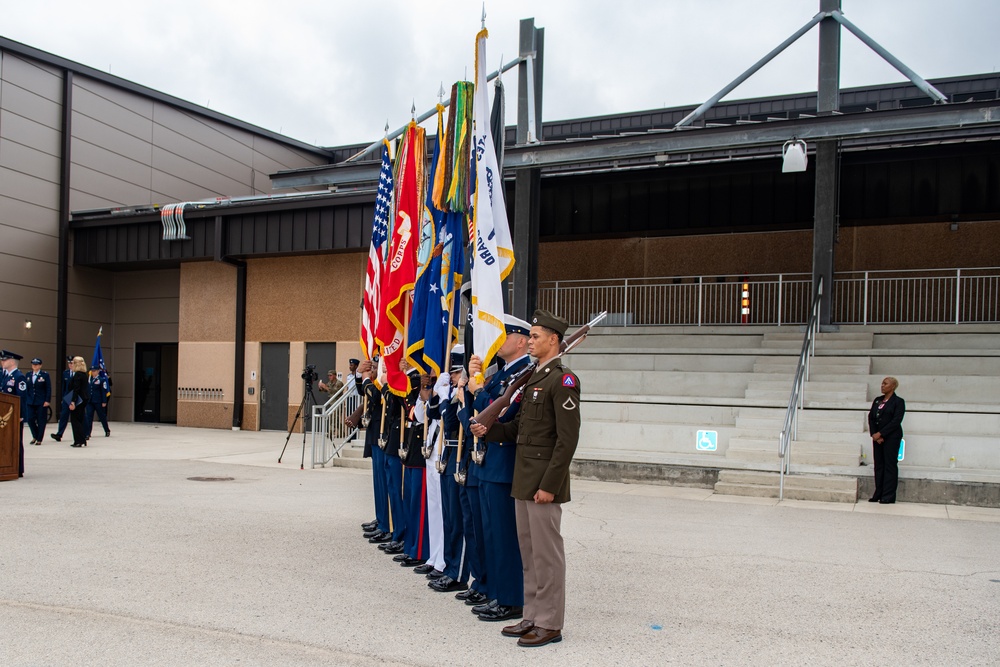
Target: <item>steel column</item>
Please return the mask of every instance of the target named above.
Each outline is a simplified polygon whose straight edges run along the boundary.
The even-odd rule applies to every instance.
[[[67,68],[64,72],[62,107],[59,201],[59,219],[57,293],[56,350],[58,363],[53,366],[58,376],[59,390],[56,396],[62,396],[67,388],[62,385],[62,372],[67,354],[68,284],[70,220],[71,218],[70,201],[72,127],[72,114],[73,72]],[[53,404],[60,407],[58,403]]]
[[[511,232],[516,261],[513,272],[513,294],[510,313],[527,321],[537,306],[540,197],[540,168],[518,170],[515,177],[514,218]],[[534,139],[539,139],[528,121],[533,119],[537,127],[541,127],[542,109],[542,74],[544,29],[535,29],[533,19],[523,19],[520,23],[518,94],[517,145],[523,145]],[[528,84],[533,83],[533,95],[529,95]],[[533,109],[529,110],[529,103],[533,97]],[[528,76],[528,67],[533,67],[532,74]]]
[[[839,199],[838,178],[838,159],[839,141],[816,142],[813,247],[813,289],[821,282],[833,286],[834,246],[836,239],[838,203]],[[820,0],[820,12],[827,15],[820,23],[818,82],[818,115],[830,115],[839,110],[840,26],[831,13],[840,9],[841,0]],[[822,292],[819,323],[823,325],[831,325],[833,289],[827,289]]]

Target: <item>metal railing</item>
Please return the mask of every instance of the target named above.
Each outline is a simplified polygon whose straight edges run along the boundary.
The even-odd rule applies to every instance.
[[[350,427],[345,424],[345,419],[354,412],[362,399],[356,393],[350,393],[350,387],[346,384],[325,403],[313,407],[312,422],[312,455],[311,468],[318,466],[324,467],[335,457],[339,457],[346,444],[359,433],[359,429]]]
[[[797,436],[798,413],[804,406],[804,386],[809,377],[810,359],[815,353],[815,342],[819,327],[819,319],[823,282],[820,277],[812,304],[811,312],[803,342],[779,440],[778,452],[779,460],[779,500],[783,499],[784,476],[788,474],[790,462],[790,444]]]
[[[538,292],[538,305],[566,317],[572,325],[579,326],[590,320],[596,312],[609,311],[603,326],[740,325],[800,325],[808,321],[813,278],[808,273],[712,276],[687,276],[629,279],[555,281],[541,282]],[[833,284],[833,321],[842,324],[977,323],[1000,322],[1000,268],[978,268],[851,272],[835,273]],[[744,282],[748,288],[748,314],[741,313]]]

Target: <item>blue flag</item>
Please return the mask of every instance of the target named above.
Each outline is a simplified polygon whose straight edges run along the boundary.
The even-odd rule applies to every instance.
[[[101,348],[101,338],[104,327],[100,327],[96,340],[94,353],[91,364],[91,368],[95,367],[100,369],[99,375],[102,379],[107,377],[106,368]]]

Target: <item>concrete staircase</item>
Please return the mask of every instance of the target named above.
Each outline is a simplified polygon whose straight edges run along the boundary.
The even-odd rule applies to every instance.
[[[800,474],[786,476],[784,486],[783,497],[788,499],[853,503],[858,499],[858,478],[847,476],[819,475]],[[715,492],[720,494],[772,498],[779,497],[779,478],[777,473],[754,471],[744,471],[724,470],[719,472],[719,479],[714,488]]]
[[[567,361],[582,380],[584,421],[574,469],[577,474],[606,479],[631,479],[714,487],[717,493],[777,494],[778,439],[804,334],[796,327],[723,327],[631,328],[598,327]],[[964,484],[995,486],[986,495],[997,500],[971,502],[1000,505],[1000,361],[1000,325],[903,325],[878,327],[848,327],[818,336],[796,437],[789,450],[793,474],[786,479],[786,497],[856,501],[871,485],[871,445],[866,426],[866,413],[884,375],[900,378],[900,394],[907,402],[905,459],[900,465],[902,500],[906,484],[922,499],[946,497]],[[706,430],[717,432],[717,449],[704,452],[696,448],[697,433]],[[962,462],[954,469],[947,468],[952,455]]]

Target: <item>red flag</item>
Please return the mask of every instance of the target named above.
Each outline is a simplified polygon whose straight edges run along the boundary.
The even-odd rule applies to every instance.
[[[422,210],[420,193],[423,187],[425,152],[425,130],[410,122],[398,158],[400,162],[396,186],[396,214],[391,233],[382,285],[382,315],[378,320],[377,340],[382,347],[387,371],[389,390],[398,395],[406,395],[410,389],[406,372],[400,370],[399,365],[404,356],[411,291],[415,282]]]

